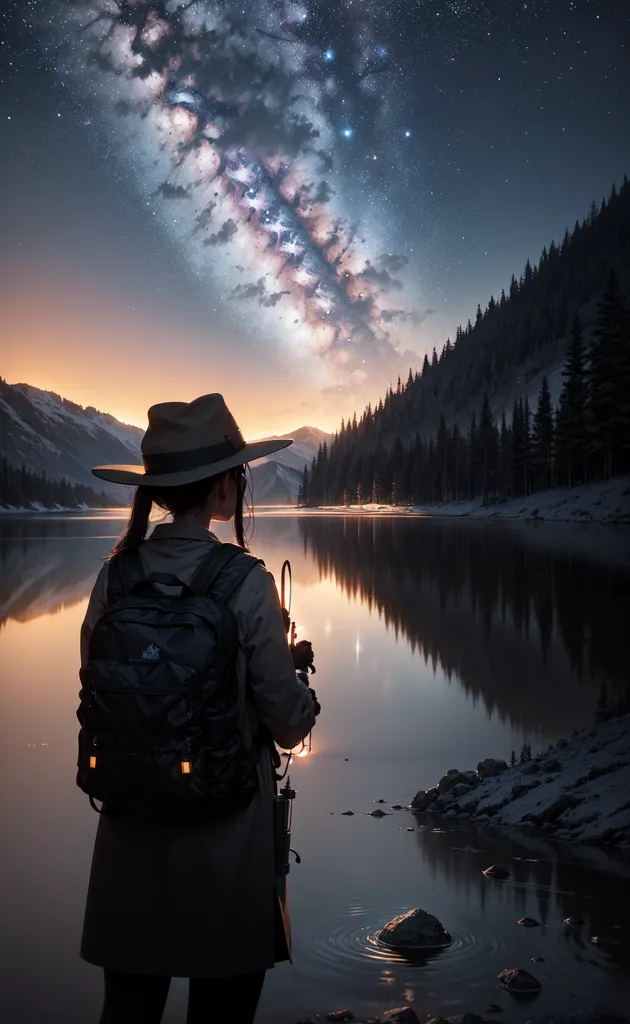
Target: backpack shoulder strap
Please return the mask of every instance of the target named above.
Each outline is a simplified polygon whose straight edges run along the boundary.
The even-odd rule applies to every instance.
[[[135,583],[144,578],[145,574],[139,552],[137,548],[129,548],[118,553],[109,561],[107,580],[107,605],[110,606],[129,594]]]
[[[211,592],[213,599],[225,604],[235,592],[248,574],[258,564],[265,564],[261,560],[244,551],[237,545],[226,543],[215,544],[213,551],[204,559],[196,571],[190,584],[190,589],[200,596],[208,596]]]

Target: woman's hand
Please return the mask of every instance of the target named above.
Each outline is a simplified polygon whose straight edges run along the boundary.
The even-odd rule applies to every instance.
[[[296,670],[305,672],[309,670],[314,674],[316,670],[313,663],[314,657],[312,642],[303,640],[290,647],[291,652],[294,664]]]

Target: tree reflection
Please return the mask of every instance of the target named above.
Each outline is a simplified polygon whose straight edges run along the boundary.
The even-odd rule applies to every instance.
[[[310,516],[298,521],[306,548],[313,554],[322,576],[334,578],[346,593],[363,601],[434,668],[440,666],[449,679],[455,676],[471,697],[482,699],[488,709],[533,732],[541,724],[561,730],[566,727],[566,709],[570,705],[578,720],[587,721],[594,711],[598,687],[605,682],[613,698],[620,696],[627,684],[625,624],[630,620],[630,573],[626,567],[598,561],[587,554],[554,546],[561,534],[542,534],[498,524],[411,518],[324,517]]]

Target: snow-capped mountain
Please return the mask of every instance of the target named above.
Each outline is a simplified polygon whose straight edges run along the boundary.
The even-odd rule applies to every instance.
[[[65,478],[71,482],[95,486],[90,467],[101,464],[141,464],[140,443],[143,433],[140,428],[122,423],[113,416],[90,407],[85,408],[52,392],[44,391],[27,384],[10,385],[0,378],[0,455],[5,455],[10,464],[18,468],[23,465],[39,473],[44,472],[53,479]],[[318,428],[306,426],[282,437],[294,437],[294,445],[252,464],[255,502],[261,504],[295,504],[303,466],[310,463],[320,444],[331,436]],[[121,487],[103,482],[98,486],[120,500]]]
[[[253,464],[258,465],[264,462],[273,461],[303,472],[305,464],[309,466],[313,458],[317,453],[319,445],[325,442],[330,443],[332,435],[316,427],[304,426],[286,434],[279,435],[280,439],[287,438],[292,438],[294,442],[291,446],[273,454]]]
[[[278,437],[283,438],[292,438],[294,443],[290,446],[272,454],[251,464],[251,469],[254,491],[254,503],[263,505],[288,504],[295,505],[304,467],[309,466],[319,447],[324,441],[329,442],[332,436],[319,428],[305,426]]]
[[[105,463],[136,464],[140,462],[140,442],[143,432],[140,428],[122,423],[110,415],[89,407],[85,408],[55,394],[24,384],[11,385],[0,379],[0,452],[5,455],[10,464],[19,468],[23,464],[29,469],[58,479],[63,477],[72,482],[94,486],[95,480],[90,471],[92,466]],[[102,482],[102,488],[120,498],[120,489]]]

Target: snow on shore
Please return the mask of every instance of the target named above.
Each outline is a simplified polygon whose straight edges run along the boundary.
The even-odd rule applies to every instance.
[[[592,844],[608,842],[630,849],[630,715],[623,715],[578,733],[569,740],[562,739],[528,762],[508,768],[504,762],[480,762],[477,772],[450,771],[433,790],[420,791],[412,801],[412,808],[446,816],[467,818],[480,823],[542,829],[558,838]],[[495,772],[491,777],[483,778],[486,772]]]
[[[320,511],[350,514],[385,513],[494,519],[549,520],[577,522],[630,523],[630,477],[626,476],[572,488],[559,488],[524,497],[485,506],[477,499],[473,501],[441,503],[432,505],[398,506],[371,504],[344,506],[321,507]]]

